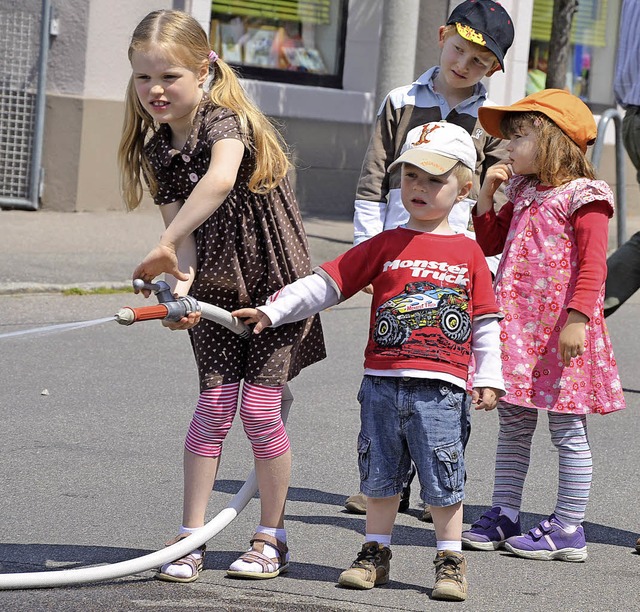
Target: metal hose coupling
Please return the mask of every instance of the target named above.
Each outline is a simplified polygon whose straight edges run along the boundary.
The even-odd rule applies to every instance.
[[[177,321],[192,312],[200,312],[202,318],[216,323],[225,327],[242,338],[247,340],[251,335],[251,330],[247,325],[227,311],[214,305],[203,302],[199,302],[191,296],[184,296],[176,299],[166,281],[158,281],[154,283],[148,283],[136,278],[133,282],[133,286],[136,291],[145,291],[154,292],[159,302],[158,305],[137,308],[125,307],[119,310],[114,317],[117,322],[123,325],[130,325],[137,321],[156,319],[163,319],[169,321]]]

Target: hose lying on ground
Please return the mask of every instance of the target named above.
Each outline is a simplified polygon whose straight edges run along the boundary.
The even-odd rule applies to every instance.
[[[229,525],[246,506],[258,490],[254,469],[239,491],[225,508],[209,522],[190,536],[172,545],[155,552],[133,559],[112,564],[64,570],[24,573],[0,574],[0,590],[41,588],[76,585],[115,579],[147,571],[161,566],[184,556],[208,541]],[[243,337],[248,336],[248,328],[224,310],[209,304],[200,303],[203,317],[220,323]],[[293,397],[287,384],[283,387],[282,404],[282,421],[286,423]],[[150,311],[155,307],[142,307]],[[128,311],[125,316],[129,317]]]
[[[229,525],[246,506],[257,491],[257,481],[253,470],[239,491],[225,508],[208,523],[190,536],[172,545],[150,554],[129,560],[112,564],[67,570],[62,570],[26,573],[0,574],[0,590],[40,588],[75,585],[115,579],[147,571],[184,556],[208,541]],[[293,398],[287,386],[283,388],[282,411],[283,422],[286,422]]]

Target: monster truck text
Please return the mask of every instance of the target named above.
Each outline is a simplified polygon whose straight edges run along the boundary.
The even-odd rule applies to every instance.
[[[446,262],[442,262],[425,260],[396,260],[385,262],[382,272],[386,272],[399,269],[410,269],[412,277],[419,278],[429,278],[450,284],[461,286],[466,286],[469,284],[468,273],[468,268],[464,265],[453,265]]]

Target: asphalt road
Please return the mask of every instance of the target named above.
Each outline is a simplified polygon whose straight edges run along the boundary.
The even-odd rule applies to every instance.
[[[615,415],[589,417],[589,431],[594,453],[594,481],[585,529],[589,545],[589,559],[583,564],[521,560],[504,553],[468,552],[470,599],[459,604],[430,601],[435,540],[432,525],[420,522],[416,490],[409,513],[400,515],[394,532],[391,583],[371,591],[351,591],[335,586],[339,573],[351,563],[362,542],[364,518],[343,512],[343,498],[357,490],[355,443],[358,427],[358,407],[355,397],[360,380],[369,301],[363,294],[323,314],[329,358],[305,371],[291,384],[295,398],[288,424],[295,462],[286,519],[293,562],[290,573],[269,581],[235,581],[225,577],[226,568],[247,545],[258,518],[258,502],[254,499],[234,522],[209,542],[203,578],[189,586],[160,583],[148,572],[108,582],[73,587],[0,592],[1,610],[248,610],[309,611],[461,609],[478,611],[519,610],[640,610],[640,556],[632,550],[640,530],[636,479],[640,469],[637,446],[640,387],[637,344],[640,295],[608,319],[629,408]],[[58,294],[0,294],[0,401],[2,454],[0,461],[0,572],[38,572],[117,562],[152,552],[174,535],[181,519],[181,455],[184,435],[197,394],[195,369],[186,334],[167,331],[155,322],[125,327],[109,322],[69,331],[1,337],[16,330],[108,317],[124,305],[139,304],[143,298],[129,294],[65,296]],[[464,521],[471,523],[490,503],[498,417],[496,412],[475,414],[467,458],[469,473]],[[523,507],[523,527],[531,527],[552,511],[555,499],[557,458],[542,418],[536,436]],[[208,518],[215,516],[238,490],[251,468],[251,454],[238,421],[227,442],[216,490],[212,495]],[[317,260],[347,246],[342,236],[312,238]]]

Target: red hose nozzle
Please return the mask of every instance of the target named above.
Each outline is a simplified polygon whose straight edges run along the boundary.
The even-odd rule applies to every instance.
[[[115,318],[117,322],[123,325],[131,325],[133,322],[157,319],[165,319],[170,311],[165,304],[159,304],[157,305],[147,306],[135,308],[127,307],[123,307],[116,313]]]
[[[140,321],[159,319],[176,322],[193,312],[200,312],[200,306],[196,300],[188,295],[155,305],[135,308],[129,307],[125,307],[116,313],[115,318],[117,322],[123,325],[129,325],[135,322]]]

